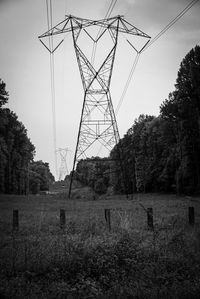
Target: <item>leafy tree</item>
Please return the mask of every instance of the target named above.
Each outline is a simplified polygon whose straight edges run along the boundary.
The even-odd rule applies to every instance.
[[[116,161],[117,167],[113,165],[113,169],[118,169],[118,172],[121,171],[121,176],[116,171],[114,182],[114,188],[116,192],[126,192],[131,193],[137,191],[146,191],[147,175],[147,163],[149,163],[147,152],[147,123],[151,122],[154,117],[145,115],[140,115],[138,119],[134,122],[133,126],[129,129],[126,135],[120,140],[119,144],[115,147],[111,153],[111,157]],[[118,163],[119,158],[116,151],[121,152],[121,166],[119,161]],[[122,170],[124,173],[124,178],[122,175]],[[125,181],[125,183],[122,182]]]
[[[6,85],[2,80],[1,78],[0,81],[0,108],[5,104],[8,102],[8,92],[6,90]]]
[[[169,122],[172,122],[174,126],[174,130],[176,138],[176,153],[177,151],[176,160],[176,188],[178,193],[192,193],[200,190],[200,161],[199,157],[200,143],[200,85],[199,87],[200,79],[200,47],[198,45],[188,53],[181,63],[176,82],[176,90],[170,94],[169,99],[164,102],[161,107],[161,116]]]
[[[27,187],[27,170],[29,161],[32,160],[35,152],[35,148],[27,136],[27,132],[23,124],[19,122],[17,117],[15,113],[6,108],[0,110],[0,117],[1,121],[0,132],[0,152],[1,162],[0,166],[1,180],[1,187],[0,191],[8,193],[16,193],[21,194],[26,193]]]
[[[13,112],[7,108],[5,108],[2,106],[8,102],[8,94],[5,83],[0,79],[0,192],[11,193],[24,194],[27,192],[28,184],[28,176],[27,171],[29,162],[33,160],[33,158],[35,151],[35,147],[30,141],[27,135],[27,131],[22,123],[18,119],[17,115]]]
[[[106,192],[109,185],[109,181],[110,179],[109,175],[110,171],[110,162],[108,159],[104,158],[103,159],[99,157],[91,157],[93,158],[88,158],[84,160],[80,160],[77,165],[76,170],[74,177],[77,180],[83,184],[91,187],[96,192],[100,194],[102,194]]]
[[[107,189],[107,187],[104,182],[104,179],[102,178],[100,178],[96,180],[94,184],[94,191],[98,194],[102,194],[106,193]]]
[[[49,164],[40,160],[38,161],[33,161],[30,163],[29,170],[29,188],[31,193],[35,194],[39,193],[41,191],[48,191],[49,189],[50,184],[51,184],[55,181],[54,177],[50,171],[49,166]]]

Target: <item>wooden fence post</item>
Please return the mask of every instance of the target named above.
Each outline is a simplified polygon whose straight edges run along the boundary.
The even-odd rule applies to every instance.
[[[153,221],[153,209],[151,208],[147,208],[147,223],[149,228],[152,229],[153,229],[154,226]]]
[[[13,230],[13,231],[17,231],[19,228],[19,215],[18,210],[13,210],[13,224],[12,222],[13,226],[12,224]]]
[[[189,207],[188,210],[189,223],[190,225],[194,225],[195,221],[194,211],[194,207]]]
[[[111,218],[110,209],[105,209],[105,217],[106,223],[108,227],[108,230],[111,231]]]
[[[66,223],[65,210],[64,209],[60,209],[60,228],[63,229],[64,228]]]

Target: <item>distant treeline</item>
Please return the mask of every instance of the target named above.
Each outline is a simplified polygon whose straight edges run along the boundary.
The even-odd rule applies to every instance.
[[[0,78],[0,193],[28,194],[28,192],[37,193],[41,190],[47,190],[50,181],[55,180],[50,172],[48,163],[45,163],[41,161],[34,162],[33,160],[35,152],[35,147],[31,142],[27,135],[27,131],[23,124],[18,119],[17,115],[9,109],[3,107],[8,101],[9,94],[6,90],[6,85]]]
[[[105,193],[109,187],[113,187],[115,192],[124,193],[140,192],[173,192],[185,194],[192,194],[200,192],[200,47],[196,45],[186,56],[181,63],[176,80],[175,89],[162,104],[160,108],[160,114],[158,117],[147,115],[140,115],[134,122],[132,126],[111,152],[110,158],[114,160],[113,162],[109,162],[103,159],[103,163],[100,163],[100,157],[98,162],[89,162],[89,159],[80,161],[77,166],[76,177],[82,182],[93,187],[98,193]],[[124,172],[124,177],[120,169],[120,163],[115,161],[121,151],[121,159]]]

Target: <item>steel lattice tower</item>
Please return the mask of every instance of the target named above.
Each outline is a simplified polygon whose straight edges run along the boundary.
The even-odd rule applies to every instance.
[[[77,162],[88,157],[88,153],[92,154],[92,149],[96,143],[98,143],[110,152],[119,141],[120,138],[115,115],[111,98],[110,87],[111,80],[119,33],[125,33],[150,39],[148,35],[129,23],[121,16],[114,17],[95,21],[76,17],[69,15],[61,22],[40,36],[39,38],[46,48],[48,48],[43,39],[56,35],[71,32],[72,34],[73,42],[84,91],[84,96],[80,122],[77,141],[75,152],[69,192],[69,198],[70,196],[74,172]],[[93,64],[80,48],[79,40],[82,31],[84,32],[96,45],[107,32],[112,42],[111,48],[101,64],[98,68],[95,68]],[[89,31],[89,27],[94,26],[101,28],[101,32],[94,38]],[[62,42],[61,41],[53,51],[55,51]]]
[[[66,162],[67,156],[68,151],[69,153],[69,149],[67,148],[59,148],[56,152],[60,155],[60,159],[59,176],[59,181],[64,180],[65,177],[68,173],[67,160]]]

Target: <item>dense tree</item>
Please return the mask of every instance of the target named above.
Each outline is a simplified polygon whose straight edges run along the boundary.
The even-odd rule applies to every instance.
[[[17,115],[9,109],[3,107],[8,101],[8,94],[5,83],[0,78],[0,193],[4,193],[27,194],[29,187],[29,183],[39,186],[39,190],[43,190],[48,188],[48,182],[54,179],[50,173],[48,163],[38,162],[33,162],[33,158],[35,153],[35,148],[27,136],[27,131],[23,124],[18,119]],[[33,175],[35,178],[35,184],[33,181]]]
[[[17,116],[13,112],[6,108],[1,108],[0,111],[0,162],[0,175],[1,177],[0,192],[12,193],[16,193],[21,194],[26,193],[27,187],[27,173],[28,163],[32,160],[34,155],[35,149],[33,145],[27,136],[27,132],[25,128],[21,122],[19,122]]]
[[[84,160],[80,160],[77,165],[75,175],[74,173],[74,178],[78,181],[85,185],[87,185],[91,187],[96,193],[101,194],[106,193],[107,189],[109,185],[110,175],[110,162],[109,160],[105,158],[101,159],[100,157],[91,157],[93,158],[88,158]]]
[[[174,131],[176,138],[176,188],[178,193],[192,193],[200,190],[200,154],[199,156],[200,148],[200,47],[198,45],[188,53],[181,63],[177,78],[175,87],[176,87],[175,91],[170,95],[169,99],[164,102],[161,107],[161,117],[167,121],[173,123]]]
[[[32,161],[29,166],[29,189],[31,193],[36,194],[40,192],[41,191],[45,191],[49,190],[49,186],[55,181],[54,177],[50,171],[49,166],[49,164],[40,160],[41,161]]]
[[[2,80],[1,78],[0,81],[0,108],[5,104],[8,102],[8,92],[6,90],[6,85]]]
[[[26,193],[27,187],[27,166],[29,162],[33,157],[35,149],[27,136],[27,132],[24,126],[18,119],[15,113],[6,108],[2,107],[8,102],[8,94],[5,83],[0,79],[0,192],[13,193]]]

